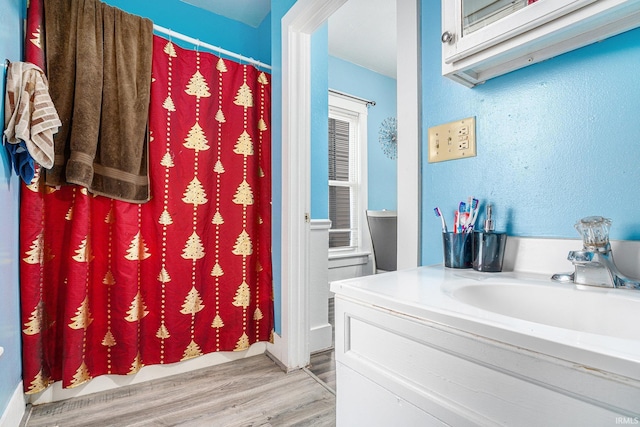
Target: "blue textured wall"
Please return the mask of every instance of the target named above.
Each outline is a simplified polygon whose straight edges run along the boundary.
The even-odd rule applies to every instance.
[[[282,200],[282,117],[282,52],[281,33],[282,29],[281,22],[282,18],[294,4],[297,0],[280,0],[271,2],[271,35],[272,93],[272,204],[272,231],[272,255],[274,286],[274,301],[275,329],[276,333],[281,334],[281,273],[281,253],[282,243],[281,239],[282,225],[282,214],[281,210]]]
[[[396,80],[335,57],[328,56],[327,38],[328,34],[328,25],[312,34],[312,85],[311,89],[312,105],[311,178],[311,214],[314,219],[328,219],[328,135],[327,131],[328,121],[328,101],[327,92],[329,88],[377,102],[375,106],[368,108],[368,208],[378,210],[384,209],[393,210],[397,209],[397,161],[389,158],[383,153],[378,138],[378,132],[381,124],[387,117],[396,117]]]
[[[4,412],[16,388],[21,380],[21,369],[19,299],[18,261],[19,255],[19,179],[9,166],[6,150],[0,145],[0,236],[0,315],[0,346],[4,348],[4,353],[0,358],[0,419]],[[22,52],[24,5],[22,0],[0,0],[0,59],[3,63],[0,67],[0,127],[4,133],[4,101],[6,68],[4,67],[4,60],[18,61],[22,60]]]
[[[155,24],[213,45],[260,61],[267,64],[271,62],[270,40],[271,36],[271,20],[269,15],[257,29],[234,20],[215,14],[180,1],[172,0],[102,0],[106,3],[131,13],[151,19]],[[188,47],[192,46],[175,39],[176,44]],[[168,35],[158,34],[168,39]]]
[[[311,160],[310,175],[311,187],[310,192],[311,218],[316,219],[328,219],[328,109],[329,67],[328,44],[328,24],[326,23],[313,33],[311,39],[311,139],[310,156]]]
[[[397,161],[386,156],[382,150],[378,137],[378,133],[382,122],[389,117],[396,117],[396,80],[335,57],[329,57],[329,87],[336,90],[376,102],[376,105],[368,108],[367,128],[368,138],[368,208],[374,210],[395,210],[397,206]]]
[[[612,239],[640,240],[640,221],[638,196],[640,180],[640,77],[640,28],[491,80],[471,90],[441,77],[440,0],[423,0],[422,34],[423,132],[423,211],[422,264],[443,262],[439,220],[434,216],[433,207],[440,206],[450,222],[458,202],[470,195],[495,204],[496,226],[512,235],[579,238],[573,227],[576,220],[589,215],[601,215],[613,219]],[[426,128],[470,116],[476,116],[477,157],[433,164],[427,163]]]

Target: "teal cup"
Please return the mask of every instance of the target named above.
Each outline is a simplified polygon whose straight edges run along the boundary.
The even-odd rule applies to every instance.
[[[472,233],[464,233],[442,232],[443,239],[444,261],[445,267],[462,269],[472,267]]]

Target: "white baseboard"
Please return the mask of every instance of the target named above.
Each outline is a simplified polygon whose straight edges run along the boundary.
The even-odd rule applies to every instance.
[[[0,427],[14,427],[19,426],[25,414],[26,407],[25,396],[23,392],[23,385],[22,380],[17,386],[7,407],[0,418]]]
[[[332,331],[332,325],[328,323],[311,328],[309,338],[309,349],[310,353],[312,353],[331,348],[333,346]]]

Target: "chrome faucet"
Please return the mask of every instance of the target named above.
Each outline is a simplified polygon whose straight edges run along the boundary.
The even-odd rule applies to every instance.
[[[572,262],[575,268],[575,272],[554,274],[552,280],[563,282],[573,282],[577,284],[602,287],[635,289],[640,290],[640,281],[628,278],[621,274],[615,265],[609,239],[609,230],[612,220],[598,216],[585,217],[576,223],[575,227],[583,238],[583,250],[569,251],[568,260]]]

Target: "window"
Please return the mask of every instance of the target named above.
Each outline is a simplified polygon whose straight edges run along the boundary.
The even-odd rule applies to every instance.
[[[329,231],[329,248],[333,251],[362,251],[365,240],[362,235],[363,227],[366,223],[364,217],[367,204],[366,175],[366,132],[367,110],[366,104],[342,95],[331,93],[329,99],[329,210],[329,218],[331,222],[331,227]]]

